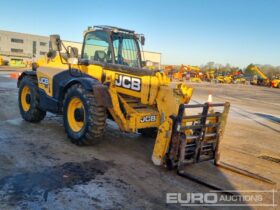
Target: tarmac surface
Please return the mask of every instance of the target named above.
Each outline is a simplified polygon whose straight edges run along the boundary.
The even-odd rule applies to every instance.
[[[170,171],[153,165],[151,159],[154,139],[143,137],[139,134],[129,134],[120,132],[114,122],[108,120],[106,132],[103,141],[98,145],[82,147],[75,146],[67,138],[64,130],[61,116],[48,114],[44,120],[36,125],[22,120],[18,109],[16,79],[9,79],[9,73],[0,71],[0,209],[181,209],[180,204],[166,204],[166,193],[208,193],[212,188],[191,180],[178,176],[175,171]],[[276,89],[246,85],[234,85],[201,83],[199,84],[187,84],[195,88],[191,103],[201,103],[206,101],[209,93],[213,95],[213,102],[219,102],[230,101],[231,109],[221,148],[221,157],[222,161],[253,172],[273,181],[274,185],[263,188],[259,181],[254,188],[279,190],[280,176],[280,89]],[[224,175],[220,182],[227,183],[237,189],[229,176]],[[207,177],[212,169],[207,166],[198,173]],[[203,206],[205,207],[188,207],[192,209],[216,209],[217,207]],[[262,208],[243,205],[243,209]],[[275,198],[275,203],[279,202],[279,191]],[[231,207],[223,207],[223,209],[231,209]]]

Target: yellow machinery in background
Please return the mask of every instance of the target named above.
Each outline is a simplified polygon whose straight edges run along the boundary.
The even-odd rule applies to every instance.
[[[197,66],[193,66],[187,65],[187,69],[188,69],[187,73],[188,73],[190,77],[189,80],[192,82],[199,82],[203,81],[201,79],[203,75],[203,73],[202,73],[200,68]]]
[[[174,78],[175,78],[180,81],[187,80],[191,81],[192,82],[201,82],[201,78],[203,74],[202,73],[199,67],[195,66],[185,65],[182,64],[180,67],[178,72],[174,74]]]
[[[208,82],[212,82],[215,81],[215,72],[217,72],[213,69],[206,71],[205,76],[206,74],[206,79]]]
[[[248,82],[246,78],[245,79],[244,75],[236,75],[234,76],[233,77],[233,83],[236,84],[248,84]]]
[[[215,78],[218,83],[221,83],[230,84],[234,81],[233,80],[232,76],[228,75],[222,76],[224,75],[220,75]]]
[[[164,67],[164,72],[166,76],[167,76],[172,80],[174,76],[175,71],[176,73],[176,68],[175,70],[174,66],[170,65]]]
[[[4,65],[4,60],[0,55],[0,66]]]
[[[51,49],[47,56],[38,60],[32,71],[24,71],[18,79],[19,95],[19,109],[24,120],[31,122],[39,122],[44,119],[46,112],[59,113],[63,115],[63,120],[66,133],[73,143],[80,145],[85,144],[91,144],[101,140],[104,132],[107,118],[114,120],[122,132],[141,133],[148,135],[157,135],[152,156],[152,160],[155,165],[163,165],[172,168],[208,160],[213,160],[217,161],[219,144],[223,135],[229,109],[229,103],[223,103],[217,104],[209,103],[190,105],[193,89],[181,83],[171,85],[169,79],[164,72],[150,70],[143,68],[139,44],[144,44],[144,36],[130,30],[107,26],[94,26],[85,31],[81,58],[78,58],[78,49],[73,47],[64,47],[58,35],[50,36]],[[66,51],[65,55],[61,52],[63,47]]]
[[[26,67],[26,61],[25,63],[23,59],[11,59],[9,63],[9,66],[16,67]]]
[[[270,86],[271,85],[271,81],[270,80],[260,68],[254,65],[250,69],[254,75],[252,81],[251,79],[251,84],[254,85],[266,86]]]
[[[271,87],[278,88],[280,88],[280,76],[276,76],[275,78],[271,80]]]
[[[218,75],[215,79],[218,83],[233,84],[231,83],[236,84],[246,84],[247,81],[243,74],[244,73],[240,70],[238,71],[236,71],[229,74],[223,75]]]

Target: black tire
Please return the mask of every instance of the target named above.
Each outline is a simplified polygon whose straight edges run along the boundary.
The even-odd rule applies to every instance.
[[[39,93],[37,79],[36,77],[25,76],[20,82],[19,87],[18,101],[20,113],[23,119],[29,122],[36,123],[37,123],[44,119],[46,112],[40,109],[39,106],[40,102],[39,101]],[[29,88],[30,93],[28,95],[28,99],[27,101],[27,97],[23,98],[22,97],[22,93],[24,88]],[[24,99],[28,105],[29,103],[29,109],[27,110],[23,107],[22,100],[24,101]]]
[[[82,85],[78,84],[75,84],[68,89],[65,95],[63,105],[63,118],[65,130],[68,136],[74,144],[81,145],[86,145],[98,143],[103,135],[105,130],[107,117],[106,108],[97,104],[96,99],[93,93],[88,91],[84,89]],[[82,128],[78,131],[74,131],[71,127],[70,123],[72,123],[68,121],[68,110],[70,102],[73,98],[77,98],[82,102],[84,114],[81,120],[83,124]]]
[[[142,134],[142,136],[146,137],[155,138],[156,138],[158,129],[153,127],[149,128],[139,129],[138,132]]]

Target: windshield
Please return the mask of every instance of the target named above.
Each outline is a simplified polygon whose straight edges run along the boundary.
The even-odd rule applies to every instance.
[[[132,67],[141,67],[140,62],[140,56],[137,44],[137,41],[131,36],[123,36],[116,34],[115,33],[112,37],[113,46],[114,50],[115,58],[115,63],[117,64],[124,65]]]
[[[83,58],[95,61],[107,63],[113,63],[127,66],[132,67],[136,67],[141,68],[141,60],[137,40],[132,35],[122,34],[113,34],[111,38],[112,40],[112,44],[115,58],[112,58],[112,53],[110,43],[110,38],[108,33],[104,31],[98,30],[86,34],[83,52]]]

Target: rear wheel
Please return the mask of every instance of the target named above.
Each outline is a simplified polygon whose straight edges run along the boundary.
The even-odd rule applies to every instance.
[[[30,122],[35,122],[33,123],[39,122],[45,118],[46,112],[40,109],[39,106],[39,92],[37,83],[37,79],[34,77],[25,76],[21,81],[19,85],[19,89],[18,102],[21,115],[23,119]]]
[[[63,107],[64,112],[63,116],[65,129],[68,136],[72,141],[74,143],[79,145],[86,144],[90,144],[97,143],[101,138],[104,132],[105,128],[107,115],[106,114],[106,108],[102,106],[97,105],[95,97],[93,93],[86,90],[79,84],[76,84],[69,88],[65,96]]]

